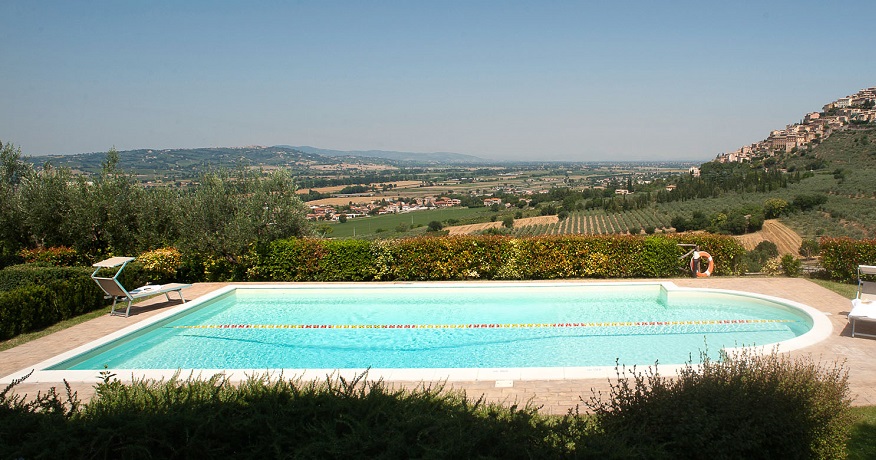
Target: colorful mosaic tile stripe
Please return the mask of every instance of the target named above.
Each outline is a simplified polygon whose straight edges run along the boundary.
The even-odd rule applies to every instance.
[[[496,323],[464,324],[226,324],[184,325],[174,326],[174,328],[189,329],[502,329],[525,328],[583,328],[606,327],[639,327],[672,326],[718,325],[747,324],[782,323],[794,322],[792,320],[774,319],[736,319],[732,320],[702,320],[680,321],[629,322],[547,323]]]

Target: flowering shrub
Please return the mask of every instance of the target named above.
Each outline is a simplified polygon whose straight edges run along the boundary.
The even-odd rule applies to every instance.
[[[731,237],[709,235],[685,236],[684,240],[660,235],[586,235],[521,238],[493,235],[450,237],[424,237],[381,241],[302,239],[277,240],[259,251],[247,273],[249,280],[298,281],[346,281],[391,280],[431,281],[436,280],[499,279],[630,278],[671,277],[685,275],[684,263],[678,259],[686,250],[676,245],[679,241],[697,243],[715,258],[717,275],[739,275],[744,248]]]
[[[62,246],[57,247],[29,249],[22,249],[19,253],[26,263],[37,263],[55,266],[72,266],[83,265],[85,262],[75,249]]]
[[[784,271],[782,267],[781,257],[775,257],[767,260],[764,264],[761,270],[761,273],[772,276],[784,274]]]
[[[155,282],[163,282],[174,278],[181,264],[182,258],[181,254],[177,249],[168,247],[157,249],[140,254],[136,259],[138,263],[142,266],[142,269],[148,277],[153,278]]]
[[[831,238],[825,237],[820,240],[821,252],[821,264],[831,278],[841,281],[852,281],[857,279],[857,265],[876,265],[876,240],[855,240],[847,238]]]

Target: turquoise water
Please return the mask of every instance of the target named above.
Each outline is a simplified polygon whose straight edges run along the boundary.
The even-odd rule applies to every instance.
[[[60,364],[51,369],[279,369],[560,367],[611,366],[618,360],[623,364],[683,363],[697,358],[705,347],[714,358],[722,347],[770,344],[800,336],[811,328],[811,320],[799,310],[753,298],[722,293],[672,292],[667,295],[660,285],[615,285],[494,286],[474,284],[458,286],[307,287],[282,289],[240,289]]]

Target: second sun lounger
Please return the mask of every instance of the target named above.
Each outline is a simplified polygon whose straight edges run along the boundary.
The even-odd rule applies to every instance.
[[[852,308],[848,315],[852,328],[852,337],[859,336],[876,338],[876,334],[870,334],[856,333],[856,324],[858,321],[871,322],[876,322],[876,282],[863,280],[864,275],[876,275],[876,266],[860,265],[858,268],[858,289],[856,294],[856,298],[851,301]]]

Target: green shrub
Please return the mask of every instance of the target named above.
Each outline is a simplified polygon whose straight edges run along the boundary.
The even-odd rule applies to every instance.
[[[176,280],[177,273],[182,263],[182,257],[179,251],[174,248],[170,247],[157,249],[140,254],[136,259],[140,264],[146,275],[152,278],[150,281],[154,284],[160,284]]]
[[[767,261],[778,256],[778,249],[775,243],[768,241],[760,241],[752,251],[748,251],[744,256],[744,260],[746,271],[754,273],[761,272]]]
[[[466,398],[463,393],[444,390],[443,386],[425,386],[412,390],[396,389],[380,381],[332,379],[316,382],[254,377],[236,386],[218,377],[206,380],[137,381],[127,386],[109,376],[97,385],[94,399],[83,407],[72,394],[65,399],[56,393],[36,403],[0,393],[0,410],[4,436],[0,440],[0,455],[4,458],[322,458],[562,458],[571,455],[568,418],[543,417],[529,404],[507,407]]]
[[[852,422],[847,372],[841,364],[827,367],[814,363],[807,357],[792,358],[775,353],[762,356],[747,350],[724,358],[718,362],[709,360],[704,354],[702,367],[686,366],[675,379],[658,376],[656,369],[643,373],[619,371],[617,383],[612,384],[609,400],[603,400],[596,394],[586,403],[594,412],[599,431],[616,443],[638,452],[647,452],[650,458],[844,458],[846,442]]]
[[[799,277],[802,272],[802,264],[800,260],[790,254],[785,254],[781,259],[781,264],[784,274],[790,277]]]
[[[848,282],[857,280],[857,265],[876,265],[876,240],[855,240],[847,238],[832,238],[822,237],[820,243],[821,265],[833,280]]]
[[[458,237],[423,237],[393,241],[383,248],[391,254],[380,257],[380,261],[391,261],[392,266],[379,266],[376,271],[381,273],[381,280],[412,280],[427,281],[477,279],[494,279],[496,271],[502,264],[503,245],[507,239],[500,236],[462,236]]]
[[[761,356],[744,351],[716,363],[706,359],[701,367],[687,366],[675,380],[655,374],[620,374],[609,395],[594,394],[586,404],[595,412],[592,417],[573,411],[562,417],[540,415],[531,404],[502,406],[435,385],[406,390],[360,376],[351,380],[329,378],[318,382],[253,376],[236,385],[218,376],[208,379],[139,380],[125,385],[106,372],[90,403],[83,405],[68,386],[65,396],[54,389],[30,398],[9,391],[25,378],[19,379],[0,393],[0,458],[78,458],[181,457],[261,458],[739,458],[844,458],[852,420],[846,371],[841,364],[828,367],[775,354]]]
[[[35,264],[23,264],[7,267],[0,271],[0,291],[34,284],[47,285],[59,280],[75,280],[89,283],[99,289],[90,276],[92,270],[86,267],[66,267],[46,266]]]
[[[0,291],[0,340],[6,340],[25,332],[36,330],[55,323],[63,318],[56,309],[57,294],[45,286],[37,285],[30,285],[5,291]]]
[[[299,239],[276,240],[257,253],[255,264],[248,272],[248,277],[253,280],[294,281],[366,281],[374,279],[376,272],[376,264],[373,257],[372,243],[364,240],[326,240],[305,238]]]
[[[57,247],[29,249],[22,249],[19,254],[25,263],[35,263],[47,265],[71,267],[83,265],[87,263],[86,258],[82,257],[75,249],[62,246]]]
[[[512,238],[502,234],[446,237],[424,237],[381,241],[294,239],[276,241],[258,251],[247,277],[252,280],[296,281],[339,281],[398,280],[420,281],[482,279],[528,279],[670,277],[681,275],[679,258],[684,252],[676,243],[681,242],[696,242],[716,260],[716,274],[737,274],[740,270],[743,248],[733,238],[713,235],[657,236],[622,235],[576,235]]]
[[[811,258],[818,255],[820,251],[820,246],[818,240],[814,238],[804,239],[798,251],[799,254],[807,258]]]
[[[0,338],[4,340],[25,332],[29,332],[49,326],[65,319],[98,309],[104,306],[103,293],[94,281],[90,279],[90,270],[83,267],[59,267],[28,265],[17,265],[0,270]]]

